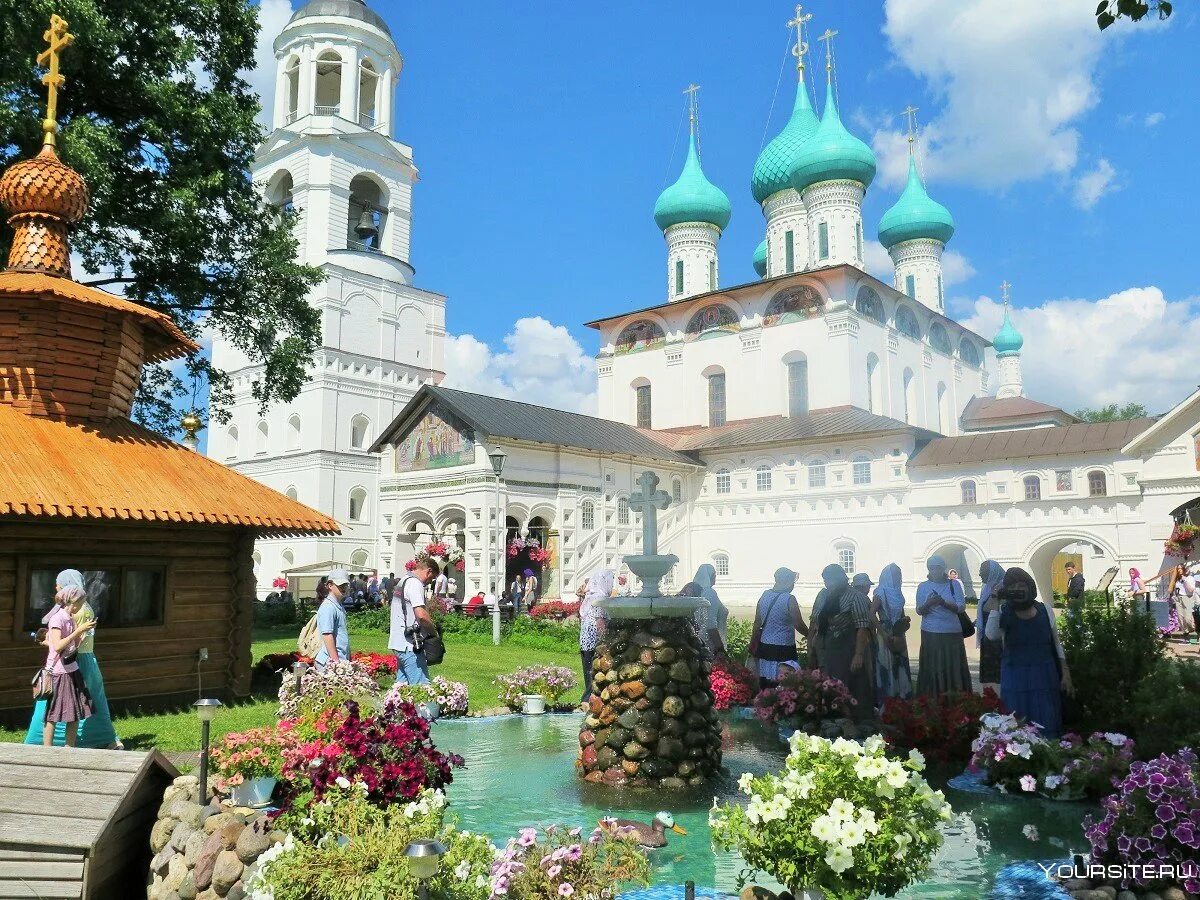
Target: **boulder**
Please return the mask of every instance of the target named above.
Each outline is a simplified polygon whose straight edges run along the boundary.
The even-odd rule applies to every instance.
[[[222,812],[205,820],[203,824],[203,830],[209,834],[213,834],[225,826],[231,823],[237,823],[244,826],[244,819],[230,812]]]
[[[681,683],[688,683],[692,681],[694,674],[688,664],[682,661],[677,661],[671,665],[668,671],[671,680]]]
[[[626,784],[627,778],[622,768],[618,767],[604,769],[603,776],[603,783],[613,786],[620,786]]]
[[[622,768],[625,774],[630,777],[637,775],[640,769],[640,764],[637,760],[627,759],[622,762]]]
[[[612,708],[619,714],[624,712],[633,708],[633,702],[624,696],[616,695],[611,701]]]
[[[666,640],[660,636],[652,636],[647,645],[653,649],[657,650],[666,646],[667,644]]]
[[[161,851],[170,843],[171,837],[175,827],[178,823],[176,819],[169,818],[161,818],[153,825],[150,837],[150,845],[153,852],[157,853]]]
[[[603,710],[603,702],[597,695],[593,694],[589,700],[589,711],[592,716],[596,716]]]
[[[264,818],[260,818],[253,824],[243,829],[237,840],[235,849],[239,859],[245,864],[255,859],[270,846],[269,833],[269,824]]]
[[[594,784],[603,782],[603,773],[598,770],[593,770],[583,777],[585,781]]]
[[[619,758],[616,750],[607,746],[597,751],[596,762],[597,767],[604,770],[610,769],[619,764]]]
[[[655,661],[654,657],[655,657],[654,651],[648,648],[643,648],[639,654],[639,662],[643,665],[649,665]]]
[[[632,730],[618,726],[614,726],[610,731],[608,739],[606,743],[607,746],[619,751],[632,739],[633,735]]]
[[[698,691],[689,696],[689,705],[695,710],[706,710],[712,705],[712,696],[706,691]]]
[[[661,713],[655,709],[649,709],[642,712],[639,718],[640,724],[647,727],[657,728],[661,725],[662,719]]]
[[[624,746],[623,751],[625,757],[630,760],[641,760],[649,756],[650,751],[643,745],[636,741],[631,741]]]
[[[199,828],[205,817],[203,811],[205,807],[201,807],[197,803],[183,800],[178,800],[173,803],[169,812],[171,817],[188,824],[191,828]]]
[[[1122,890],[1117,895],[1116,900],[1138,900],[1137,896],[1133,891],[1127,890]]]
[[[648,671],[645,667],[638,663],[632,663],[621,666],[618,674],[620,682],[626,682],[640,679]]]
[[[681,735],[685,732],[685,724],[679,719],[668,717],[662,723],[660,727],[660,733],[665,736],[677,737]]]
[[[173,786],[182,787],[186,788],[194,792],[198,791],[199,783],[198,775],[178,775],[172,782]]]
[[[595,743],[597,750],[607,744],[608,738],[611,730],[607,728],[601,728],[595,732]]]
[[[672,776],[664,777],[660,782],[660,786],[665,789],[670,790],[683,790],[686,786],[686,782],[679,778]]]
[[[150,864],[150,872],[164,877],[171,860],[178,852],[168,844],[157,854],[153,858]]]
[[[634,731],[634,736],[637,741],[645,745],[652,745],[658,740],[659,734],[657,729],[644,726],[638,726]]]
[[[606,726],[611,725],[616,721],[618,714],[615,710],[610,707],[606,707],[600,715],[599,718],[599,724]]]
[[[631,642],[640,647],[652,647],[655,640],[655,636],[644,630],[639,630],[632,635]]]
[[[667,669],[658,665],[653,665],[646,668],[644,673],[646,682],[652,685],[665,685],[669,678]]]
[[[634,703],[633,708],[639,711],[639,712],[651,709],[652,705],[649,700],[643,697]]]
[[[193,827],[183,822],[177,822],[171,834],[169,844],[181,853],[184,851],[188,837],[196,830]]]
[[[673,695],[665,698],[662,705],[663,712],[668,716],[677,717],[683,715],[685,708],[684,701],[678,696]]]
[[[677,660],[678,656],[676,650],[669,646],[665,646],[660,649],[653,651],[653,662],[665,665],[669,665]]]
[[[634,729],[640,722],[640,716],[636,710],[630,709],[618,717],[618,722],[621,727],[628,729]]]
[[[230,890],[226,895],[225,900],[244,900],[246,893],[243,882],[239,881],[232,886]]]
[[[163,887],[163,891],[177,891],[180,884],[189,873],[189,869],[182,855],[178,854],[173,856],[168,864],[167,874],[164,876]]]
[[[658,754],[665,759],[675,762],[683,758],[685,754],[685,748],[683,742],[676,738],[666,737],[662,737],[658,742],[657,748]]]
[[[640,680],[628,681],[622,685],[622,691],[626,697],[636,701],[642,698],[646,692],[646,685]]]
[[[581,746],[588,746],[595,743],[596,737],[596,733],[588,728],[580,731],[579,739]]]
[[[214,834],[209,837],[197,858],[193,873],[195,884],[198,891],[203,891],[210,886],[213,872],[218,855],[224,851],[219,834]]]
[[[1187,900],[1187,896],[1184,891],[1177,887],[1169,887],[1161,891],[1162,900]]]
[[[235,883],[241,878],[244,867],[236,852],[229,850],[222,850],[217,857],[212,875],[211,886],[219,895],[224,896]]]
[[[645,695],[645,699],[649,700],[651,704],[660,704],[666,695],[662,687],[652,685],[647,687]]]
[[[583,766],[586,771],[590,771],[596,767],[597,753],[595,745],[589,745],[584,747],[581,753],[581,759]]]
[[[184,877],[177,889],[177,893],[181,900],[195,900],[198,893],[194,882],[194,875],[189,871]]]
[[[185,856],[185,860],[189,866],[194,866],[199,854],[207,840],[208,836],[203,830],[197,829],[190,836],[185,844],[184,852]]]

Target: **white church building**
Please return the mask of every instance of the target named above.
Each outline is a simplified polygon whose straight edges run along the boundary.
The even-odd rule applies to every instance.
[[[1200,391],[1159,417],[1090,425],[1023,393],[1020,338],[1008,308],[1001,331],[989,340],[954,321],[944,309],[941,256],[955,229],[951,214],[925,192],[911,139],[908,184],[875,230],[896,266],[889,285],[865,272],[862,203],[876,172],[874,152],[842,124],[827,63],[825,99],[818,118],[800,52],[793,115],[754,163],[750,190],[764,213],[764,240],[752,257],[759,279],[722,288],[719,243],[732,213],[727,196],[704,176],[694,128],[682,174],[658,197],[653,216],[666,242],[665,291],[647,289],[646,306],[586,323],[599,334],[597,416],[582,415],[442,387],[445,297],[414,286],[410,252],[412,193],[417,176],[411,149],[391,138],[393,94],[403,61],[382,18],[359,0],[314,0],[297,12],[274,44],[279,65],[272,131],[257,157],[253,175],[271,201],[298,210],[301,257],[329,274],[310,299],[323,317],[323,346],[300,396],[261,415],[251,389],[262,373],[225,343],[214,347],[214,364],[233,373],[237,393],[231,423],[209,435],[209,455],[340,520],[340,538],[260,541],[256,555],[261,594],[280,572],[323,561],[394,572],[435,537],[465,550],[460,595],[492,588],[528,566],[538,570],[544,597],[566,594],[598,567],[623,570],[623,556],[640,550],[641,524],[627,501],[642,470],[654,470],[675,501],[659,518],[659,549],[681,559],[663,584],[680,588],[702,562],[715,565],[721,597],[734,607],[751,606],[780,564],[796,569],[803,600],[816,590],[820,568],[832,561],[876,577],[885,564],[898,562],[910,587],[924,577],[924,559],[940,552],[973,590],[982,559],[1029,567],[1048,596],[1054,560],[1064,551],[1079,554],[1090,585],[1110,566],[1159,572],[1173,509],[1200,495]],[[535,565],[514,538],[536,538],[550,559]]]

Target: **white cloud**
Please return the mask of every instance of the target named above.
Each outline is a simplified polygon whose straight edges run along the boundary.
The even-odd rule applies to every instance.
[[[1163,112],[1151,112],[1146,115],[1144,119],[1144,124],[1146,128],[1151,128],[1161,123],[1166,117]]]
[[[1096,407],[1113,403],[1140,402],[1153,412],[1162,412],[1194,390],[1194,336],[1200,332],[1200,297],[1169,302],[1158,287],[1130,288],[1098,300],[1076,299],[1051,299],[1038,306],[1012,309],[1013,322],[1025,339],[1021,358],[1026,395],[1071,411],[1083,407]],[[993,298],[982,296],[975,300],[968,316],[961,320],[964,325],[988,337],[996,333],[1002,320],[1002,306]]]
[[[542,317],[526,317],[518,320],[503,340],[506,349],[499,352],[470,334],[447,337],[445,354],[446,386],[572,411],[595,415],[598,407],[595,359],[587,353],[565,327],[553,324]]]
[[[942,259],[943,275],[943,283],[947,287],[965,282],[975,275],[976,271],[968,259],[961,253],[952,250],[948,250],[943,253]]]
[[[1086,0],[1052,3],[1036,0],[886,0],[884,31],[899,61],[926,82],[939,107],[923,133],[931,179],[995,187],[1074,170],[1080,154],[1079,119],[1098,102],[1096,76],[1103,43]],[[884,184],[898,187],[904,176],[903,138],[899,130],[879,130],[874,138]]]
[[[1080,208],[1086,210],[1092,209],[1101,198],[1107,194],[1119,189],[1119,185],[1116,179],[1116,170],[1107,159],[1101,157],[1093,169],[1079,176],[1075,182],[1073,192],[1075,204]]]
[[[274,40],[284,28],[293,12],[290,0],[261,0],[258,14],[260,31],[255,51],[255,68],[243,74],[254,91],[260,96],[263,109],[259,116],[260,123],[269,126],[275,89],[276,63],[273,47]]]

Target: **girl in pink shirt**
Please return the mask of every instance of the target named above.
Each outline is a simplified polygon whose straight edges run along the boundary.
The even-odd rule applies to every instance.
[[[79,722],[92,714],[91,702],[76,660],[78,644],[95,626],[94,620],[77,627],[70,613],[70,605],[86,596],[81,585],[56,585],[55,605],[44,621],[47,627],[45,642],[48,651],[45,666],[53,675],[53,693],[50,699],[43,731],[43,745],[53,746],[55,724],[62,721],[66,726],[66,745],[74,747],[76,743]]]

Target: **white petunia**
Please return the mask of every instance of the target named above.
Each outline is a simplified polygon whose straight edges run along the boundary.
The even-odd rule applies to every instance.
[[[748,794],[751,792],[751,788],[754,777],[753,773],[746,772],[740,776],[737,783],[739,787],[744,793]]]
[[[469,877],[471,868],[469,861],[464,859],[458,863],[454,870],[455,876],[460,880],[465,880]]]
[[[916,748],[912,748],[908,755],[908,759],[919,769],[923,769],[925,765],[925,757]]]
[[[866,834],[861,824],[856,821],[845,821],[841,827],[841,838],[844,845],[852,848],[860,845],[866,841]]]
[[[1105,740],[1115,747],[1122,747],[1127,743],[1128,739],[1124,734],[1112,732],[1106,732],[1104,735]]]
[[[840,737],[832,742],[831,748],[834,752],[844,756],[855,756],[862,755],[863,751],[863,747],[855,741]]]
[[[830,806],[828,814],[830,818],[836,821],[842,821],[853,819],[856,813],[856,807],[848,800],[839,797],[834,799]]]
[[[826,814],[815,818],[810,827],[810,831],[815,838],[824,843],[833,843],[837,838],[839,834],[838,824]]]
[[[345,776],[340,775],[335,779],[336,785],[343,789],[349,789],[351,786],[351,782]]]
[[[850,850],[842,846],[838,846],[833,848],[826,854],[825,859],[826,864],[836,873],[840,874],[850,867],[853,863],[853,855]]]

